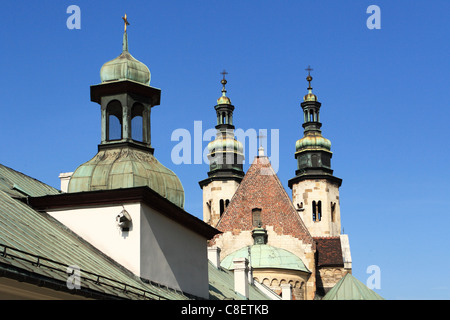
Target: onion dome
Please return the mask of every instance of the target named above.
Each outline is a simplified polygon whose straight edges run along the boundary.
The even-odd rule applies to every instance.
[[[306,135],[301,139],[296,142],[296,151],[299,151],[306,148],[311,148],[315,149],[319,148],[329,150],[327,151],[331,150],[331,141],[327,139],[320,135]]]
[[[123,51],[117,58],[105,63],[102,67],[100,72],[101,82],[103,83],[107,82],[125,80],[129,80],[137,82],[146,85],[150,85],[151,74],[147,66],[141,62],[135,59],[128,51],[128,41],[127,34],[128,33],[124,32],[123,41]]]
[[[209,154],[216,152],[230,152],[237,153],[243,155],[243,147],[242,143],[233,138],[217,138],[209,143],[207,147],[208,148]]]
[[[68,192],[80,192],[102,190],[106,190],[147,186],[167,199],[182,208],[184,207],[184,190],[178,177],[169,169],[163,165],[150,153],[139,149],[128,147],[118,147],[109,149],[100,150],[94,158],[78,167],[73,174],[69,183]]]

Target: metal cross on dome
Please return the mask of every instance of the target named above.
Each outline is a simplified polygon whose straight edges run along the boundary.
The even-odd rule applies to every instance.
[[[225,80],[225,75],[229,74],[227,73],[229,72],[226,72],[225,68],[220,74],[224,75],[223,76],[223,80]]]

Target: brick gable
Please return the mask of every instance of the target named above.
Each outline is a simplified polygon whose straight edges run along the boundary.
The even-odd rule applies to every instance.
[[[272,226],[275,232],[280,235],[290,235],[301,240],[305,243],[315,246],[314,241],[294,207],[289,197],[272,167],[267,157],[266,156],[256,157],[243,179],[226,210],[219,221],[216,228],[223,232],[231,231],[234,234],[238,234],[242,231],[250,231],[254,229],[252,218],[252,209],[256,208],[261,209],[261,215],[262,227]]]

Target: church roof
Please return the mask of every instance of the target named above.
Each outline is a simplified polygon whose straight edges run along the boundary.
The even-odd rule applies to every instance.
[[[0,191],[4,192],[12,197],[17,198],[23,198],[29,196],[35,197],[49,195],[59,194],[60,191],[37,180],[17,171],[5,166],[0,164]]]
[[[383,300],[385,299],[369,288],[351,274],[347,273],[321,300]]]
[[[71,265],[79,265],[81,272],[81,289],[74,294],[86,295],[92,297],[102,297],[124,299],[157,299],[184,300],[190,298],[187,294],[152,283],[147,283],[88,243],[58,221],[46,213],[36,211],[27,204],[27,196],[34,196],[53,195],[60,192],[56,189],[14,170],[0,165],[0,273],[5,276],[22,281],[33,283],[37,281],[41,286],[57,288],[58,290],[74,293],[72,290],[67,289],[67,268]]]
[[[316,263],[318,267],[326,267],[324,266],[332,267],[330,266],[337,267],[343,267],[344,265],[341,243],[340,237],[314,237],[314,241],[316,242],[316,253],[317,261]]]
[[[261,210],[261,217],[262,227],[273,226],[275,232],[278,234],[290,235],[314,246],[314,241],[293,205],[289,197],[266,156],[258,156],[251,165],[218,223],[216,228],[223,232],[239,230],[253,230],[252,209],[257,208]]]
[[[147,186],[176,205],[182,208],[184,207],[184,190],[180,180],[175,173],[163,165],[150,153],[136,148],[128,147],[119,147],[100,150],[91,160],[77,167],[70,180],[68,192],[73,193],[78,192],[102,190],[107,190]]]

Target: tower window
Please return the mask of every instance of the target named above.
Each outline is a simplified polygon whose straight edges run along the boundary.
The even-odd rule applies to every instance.
[[[334,222],[335,222],[335,213],[336,203],[331,202],[331,221]]]
[[[321,201],[318,201],[316,204],[316,201],[313,201],[312,204],[312,220],[315,222],[321,221],[322,215],[322,210]]]
[[[315,223],[317,216],[317,208],[316,201],[313,201],[312,204],[312,219]]]
[[[220,216],[222,216],[222,215],[225,210],[224,200],[222,198],[219,203],[220,205]]]
[[[311,163],[312,167],[317,167],[321,166],[319,164],[319,156],[317,154],[313,154],[311,157]]]
[[[253,208],[255,209],[252,209],[252,224],[254,227],[258,227],[262,226],[261,213],[261,209],[257,208]]]
[[[322,215],[322,210],[321,201],[318,201],[317,208],[317,213],[318,221],[321,221]]]
[[[109,103],[106,109],[107,115],[107,123],[106,138],[108,141],[115,140],[121,140],[123,136],[122,123],[122,106],[119,101],[116,100]]]
[[[144,126],[143,121],[143,117],[144,109],[143,105],[139,104],[135,104],[132,108],[131,117],[131,136],[133,140],[139,141],[143,142],[143,136],[144,138],[143,130]]]

